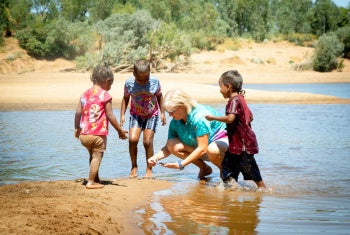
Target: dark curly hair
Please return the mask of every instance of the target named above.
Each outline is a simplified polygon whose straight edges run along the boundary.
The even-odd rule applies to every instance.
[[[111,83],[112,81],[113,83],[114,77],[112,70],[107,66],[103,65],[98,65],[100,66],[96,66],[94,69],[90,79],[95,84],[101,83],[106,81],[107,80],[111,79]]]
[[[219,81],[225,85],[229,84],[231,85],[234,92],[237,92],[242,94],[243,96],[245,92],[243,89],[242,91],[243,79],[240,73],[236,70],[229,70],[222,74],[219,80]]]

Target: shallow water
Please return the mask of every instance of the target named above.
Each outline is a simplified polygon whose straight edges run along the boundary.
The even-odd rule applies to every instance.
[[[350,105],[250,105],[255,116],[253,127],[257,135],[260,146],[260,152],[256,157],[264,180],[271,190],[270,192],[258,192],[253,182],[239,180],[240,189],[224,189],[220,184],[217,168],[209,182],[199,182],[195,180],[197,169],[193,168],[184,170],[184,175],[178,173],[178,178],[174,175],[160,177],[177,182],[171,189],[156,193],[150,205],[137,211],[142,219],[140,225],[147,234],[289,234],[348,234],[350,226],[350,159]],[[187,181],[183,179],[185,174]]]
[[[141,219],[140,226],[146,234],[239,234],[244,232],[248,234],[348,234],[350,223],[350,105],[289,105],[255,104],[250,106],[254,115],[253,128],[257,135],[260,151],[256,158],[264,180],[273,192],[257,192],[253,183],[239,179],[239,184],[244,188],[236,190],[224,189],[220,184],[219,172],[216,168],[208,181],[204,182],[196,180],[198,169],[193,166],[188,166],[182,172],[157,166],[154,170],[155,177],[175,182],[174,186],[170,189],[156,193],[147,206],[136,211]],[[72,179],[88,176],[88,154],[78,141],[73,138],[73,125],[74,111],[32,111],[28,112],[0,112],[0,184],[16,183],[22,181]],[[100,168],[100,175],[104,178],[114,178],[127,177],[130,169],[127,141],[119,140],[116,133],[112,130],[108,138],[108,146]],[[166,138],[167,127],[159,126],[155,139],[155,151],[159,150]],[[143,147],[139,145],[139,176],[145,174],[145,161]],[[215,106],[220,112],[224,111],[224,105]],[[115,115],[119,118],[119,111],[115,109]],[[174,156],[165,161],[175,161]]]

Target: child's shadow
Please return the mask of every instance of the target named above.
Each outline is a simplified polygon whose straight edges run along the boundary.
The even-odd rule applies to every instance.
[[[110,180],[101,180],[100,183],[104,185],[113,185],[118,186],[127,187],[127,185],[121,184],[118,183],[118,182]],[[82,178],[77,179],[75,180],[77,183],[82,182],[82,185],[86,186],[86,185],[88,181],[89,180]]]

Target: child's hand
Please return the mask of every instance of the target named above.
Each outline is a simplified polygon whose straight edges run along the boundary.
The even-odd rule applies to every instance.
[[[127,139],[127,135],[125,135],[129,132],[126,130],[122,130],[118,132],[119,138],[122,139]]]
[[[120,126],[122,127],[125,121],[125,116],[121,116],[120,121]]]
[[[75,129],[74,132],[74,136],[75,138],[79,139],[80,133],[81,133],[81,129],[79,128],[77,129]]]
[[[205,118],[209,121],[215,120],[212,118],[215,118],[211,115],[206,115]]]
[[[165,124],[166,126],[166,118],[164,114],[161,114],[161,119],[163,127]]]

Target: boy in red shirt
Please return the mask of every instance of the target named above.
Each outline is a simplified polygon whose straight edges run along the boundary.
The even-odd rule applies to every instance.
[[[231,177],[237,181],[240,172],[243,174],[244,180],[252,180],[256,183],[258,187],[266,187],[264,181],[263,181],[257,164],[253,155],[258,153],[258,145],[256,136],[251,127],[251,121],[253,120],[253,116],[244,98],[244,92],[242,89],[243,79],[237,70],[229,70],[221,75],[220,80],[219,78],[220,91],[224,98],[229,98],[228,102],[226,106],[226,116],[218,117],[208,115],[206,118],[211,121],[214,120],[220,121],[226,123],[229,142],[229,149],[226,153],[222,163],[222,178],[224,182],[228,182]]]

